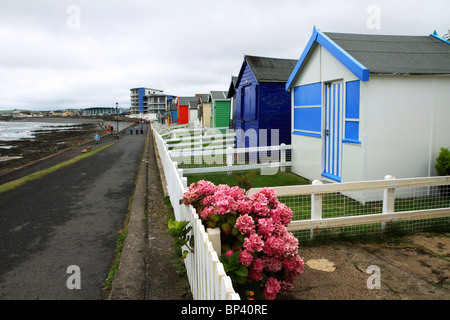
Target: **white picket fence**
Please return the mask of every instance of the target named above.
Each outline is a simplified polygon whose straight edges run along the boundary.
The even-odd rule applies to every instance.
[[[187,179],[181,176],[177,163],[172,161],[169,155],[167,146],[158,131],[153,128],[153,133],[156,143],[164,172],[171,203],[173,207],[176,220],[181,221],[189,221],[193,229],[191,232],[194,236],[194,253],[189,253],[185,260],[185,264],[192,294],[195,300],[239,300],[240,296],[235,292],[230,278],[226,275],[223,265],[219,260],[220,250],[220,246],[215,245],[218,237],[220,242],[220,234],[208,234],[205,229],[198,215],[193,207],[178,203],[187,189]]]

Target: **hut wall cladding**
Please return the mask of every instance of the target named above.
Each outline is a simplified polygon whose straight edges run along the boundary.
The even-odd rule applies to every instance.
[[[228,101],[216,101],[215,106],[215,127],[226,127],[229,125],[230,111],[230,102]]]
[[[259,119],[259,129],[267,129],[267,144],[272,145],[270,129],[279,129],[279,141],[274,141],[273,144],[279,144],[283,143],[287,144],[291,144],[291,96],[290,92],[286,92],[284,82],[261,82],[259,86],[259,103],[258,107]]]

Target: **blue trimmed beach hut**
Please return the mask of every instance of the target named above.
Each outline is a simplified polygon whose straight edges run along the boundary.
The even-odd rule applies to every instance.
[[[231,117],[234,121],[234,128],[238,134],[236,140],[236,147],[247,147],[271,145],[273,144],[278,145],[282,143],[290,144],[291,140],[290,124],[291,122],[291,94],[285,90],[286,83],[291,73],[298,60],[263,57],[246,55],[237,78],[234,83],[234,90],[230,91],[233,96],[232,108],[234,113]],[[272,135],[277,133],[278,131],[278,139],[271,139]]]
[[[332,33],[324,33],[314,27],[312,35],[287,82],[286,88],[292,95],[292,172],[312,180],[322,180],[337,182],[380,180],[389,174],[399,178],[423,177],[436,175],[435,162],[441,147],[449,147],[450,128],[448,121],[450,117],[450,43],[434,34],[427,36],[410,36]]]

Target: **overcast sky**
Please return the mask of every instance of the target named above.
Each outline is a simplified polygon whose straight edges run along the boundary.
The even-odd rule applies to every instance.
[[[189,96],[214,90],[228,90],[232,75],[238,74],[245,54],[298,60],[315,26],[325,32],[409,35],[428,35],[436,30],[441,37],[450,29],[450,0],[417,1],[413,0],[346,0],[161,0],[157,1],[131,0],[0,0],[0,110],[16,108],[43,110],[97,106],[115,106],[116,102],[127,109],[130,105],[130,88],[146,87],[164,90],[168,95]]]

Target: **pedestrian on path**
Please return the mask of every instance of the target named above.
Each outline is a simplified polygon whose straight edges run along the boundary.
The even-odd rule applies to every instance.
[[[139,133],[139,129],[137,124],[135,128],[136,135],[140,134]]]
[[[95,135],[94,139],[97,146],[98,144],[99,146],[100,137],[98,133],[98,131]]]
[[[142,123],[140,128],[141,134],[144,134],[143,124]]]
[[[133,126],[131,126],[130,129],[130,135],[134,134],[133,133]]]

